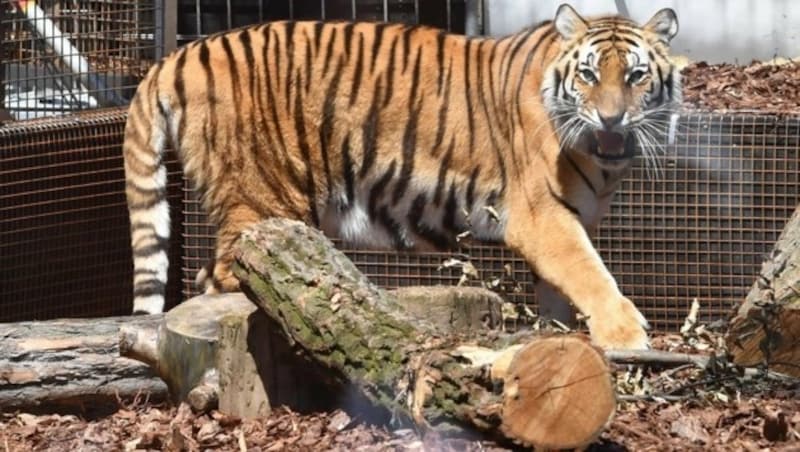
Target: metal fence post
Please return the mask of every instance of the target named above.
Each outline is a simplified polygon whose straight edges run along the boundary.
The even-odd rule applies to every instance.
[[[9,113],[5,108],[5,78],[6,64],[4,61],[5,53],[4,55],[5,47],[5,26],[6,6],[0,3],[0,124],[12,118]]]
[[[159,60],[173,51],[177,46],[177,26],[178,4],[178,0],[155,0],[155,31],[156,59]]]

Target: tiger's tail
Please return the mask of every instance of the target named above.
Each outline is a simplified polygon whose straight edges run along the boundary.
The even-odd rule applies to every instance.
[[[167,172],[163,157],[167,142],[168,133],[166,111],[159,107],[157,96],[143,83],[132,101],[125,129],[123,148],[127,201],[130,218],[132,251],[134,264],[133,283],[133,314],[150,314],[163,312],[164,307],[168,265],[168,253],[170,233],[170,216],[166,190]]]

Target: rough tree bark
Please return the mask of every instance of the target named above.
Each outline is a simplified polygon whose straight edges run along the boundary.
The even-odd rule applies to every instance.
[[[81,319],[69,320],[39,321],[0,324],[0,411],[15,409],[57,409],[76,410],[91,409],[107,405],[116,406],[119,400],[129,400],[139,396],[161,401],[167,397],[167,387],[149,367],[139,362],[119,356],[118,346],[119,328],[124,325],[133,325],[141,329],[154,331],[162,316],[142,317],[121,317],[85,320]]]
[[[735,363],[744,366],[754,366],[765,364],[772,370],[794,376],[800,377],[800,209],[798,209],[789,220],[768,259],[762,266],[761,272],[745,300],[735,311],[727,337],[727,345]]]
[[[237,247],[235,272],[247,294],[278,324],[289,341],[343,382],[356,388],[374,403],[390,410],[397,417],[440,432],[480,431],[543,448],[572,448],[590,443],[609,421],[615,409],[615,397],[609,369],[602,354],[581,336],[556,336],[545,338],[521,335],[509,336],[497,333],[467,337],[457,331],[443,332],[432,323],[403,307],[394,294],[377,289],[319,232],[296,221],[273,219],[261,223],[244,233]]]

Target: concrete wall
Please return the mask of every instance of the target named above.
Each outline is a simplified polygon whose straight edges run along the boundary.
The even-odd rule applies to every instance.
[[[673,42],[673,53],[687,56],[694,61],[749,63],[753,59],[765,60],[776,56],[793,58],[800,56],[800,1],[796,0],[556,0],[485,0],[485,25],[487,33],[498,36],[512,33],[528,25],[552,18],[560,3],[568,2],[582,15],[621,13],[643,23],[662,7],[671,7],[676,11],[680,25],[680,32]]]

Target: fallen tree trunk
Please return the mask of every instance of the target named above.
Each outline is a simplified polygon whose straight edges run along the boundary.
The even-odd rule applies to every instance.
[[[746,367],[764,365],[777,372],[800,377],[800,209],[798,209],[786,225],[769,258],[762,266],[761,272],[743,303],[737,308],[730,325],[726,340],[728,349],[735,363]]]
[[[398,302],[395,294],[376,289],[321,233],[298,222],[272,218],[245,232],[237,246],[235,272],[247,294],[279,325],[287,339],[344,384],[354,386],[372,402],[387,409],[397,417],[440,432],[477,431],[539,447],[560,449],[583,446],[596,438],[613,415],[616,402],[609,369],[602,353],[581,336],[556,336],[548,337],[462,334],[458,331],[444,332]]]
[[[120,326],[133,325],[143,330],[155,330],[162,316],[142,317],[120,317],[97,319],[77,319],[0,324],[0,411],[17,409],[66,410],[88,410],[108,405],[115,406],[120,402],[140,397],[156,401],[167,399],[167,388],[151,369],[139,362],[119,356],[118,341]]]

